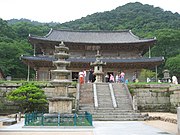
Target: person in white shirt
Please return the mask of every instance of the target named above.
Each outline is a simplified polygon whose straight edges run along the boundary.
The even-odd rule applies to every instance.
[[[83,71],[80,71],[79,74],[79,82],[80,84],[84,84],[84,75]]]
[[[172,83],[174,84],[178,84],[177,77],[176,76],[172,76]]]

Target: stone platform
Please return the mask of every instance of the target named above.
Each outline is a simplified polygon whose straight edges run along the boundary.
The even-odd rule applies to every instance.
[[[3,126],[9,126],[17,123],[17,120],[12,119],[8,118],[0,118],[0,125]]]

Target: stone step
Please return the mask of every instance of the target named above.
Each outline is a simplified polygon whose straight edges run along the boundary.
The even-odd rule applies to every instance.
[[[93,118],[142,118],[142,116],[140,115],[97,115],[93,114]]]
[[[113,105],[112,102],[98,102],[98,105]],[[106,108],[106,107],[105,106],[105,108]]]
[[[131,102],[130,101],[125,99],[126,100],[123,100],[119,99],[121,100],[117,100],[115,101],[121,104],[131,104]]]
[[[128,98],[116,98],[116,101],[126,101],[130,102],[130,99]]]
[[[91,113],[92,114],[119,114],[117,115],[122,114],[136,114],[138,113],[132,110],[117,110],[111,111],[99,110],[95,110],[92,108],[88,108],[88,110],[79,110],[79,112],[85,112],[86,111]]]
[[[144,121],[144,118],[93,118],[93,121]]]
[[[98,96],[110,96],[112,94],[108,93],[97,93]]]
[[[112,100],[110,99],[100,99],[99,98],[98,103],[101,103],[106,102],[104,103],[111,102],[112,104]]]
[[[115,108],[108,108],[110,109],[104,108],[97,108],[99,109],[95,109],[94,111],[99,112],[120,112],[118,113],[127,112],[135,112],[134,110],[130,110],[126,109],[128,110],[122,110],[117,108],[113,109]]]
[[[83,104],[78,105],[81,107],[94,107],[94,104],[87,104],[83,103]]]
[[[130,115],[135,116],[139,116],[140,114],[141,113],[127,112],[120,112],[122,113],[116,112],[93,112],[90,114],[95,115],[103,115],[101,116],[110,115],[126,115],[126,116]]]
[[[117,103],[119,106],[124,105],[131,105],[130,101],[118,101]]]
[[[108,105],[112,105],[111,106],[114,104],[107,102],[101,102],[103,103],[99,102],[98,105],[101,106],[99,105],[104,105],[106,107],[105,105],[107,105],[108,108]]]
[[[94,107],[80,107],[78,108],[82,111],[80,112],[85,112],[85,111],[89,112],[93,112],[89,110],[94,110]]]
[[[103,108],[104,107],[113,107],[113,105],[99,105],[99,107]]]
[[[79,104],[93,104],[93,101],[90,99],[83,99],[79,101]]]

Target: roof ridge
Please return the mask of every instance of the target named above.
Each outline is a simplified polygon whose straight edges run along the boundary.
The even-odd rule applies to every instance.
[[[138,36],[137,36],[130,30],[129,29],[129,33],[134,37],[137,39],[142,40],[147,39],[145,40],[149,39],[153,39],[156,40],[156,37],[148,38],[142,38]]]
[[[51,28],[48,34],[43,37],[48,37],[53,31],[53,29]]]
[[[96,32],[103,33],[104,31],[104,33],[108,32],[112,33],[125,32],[129,32],[129,30],[128,29],[122,30],[78,30],[64,29],[53,29],[53,31],[58,31],[71,32]]]

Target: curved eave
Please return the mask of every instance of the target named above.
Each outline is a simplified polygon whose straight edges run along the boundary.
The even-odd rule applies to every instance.
[[[153,57],[151,58],[146,58],[130,59],[111,59],[113,58],[106,59],[108,58],[101,59],[102,61],[108,63],[106,64],[111,63],[128,63],[126,64],[131,63],[159,63],[158,65],[162,63],[164,60],[164,58],[162,57]],[[51,62],[57,60],[53,57],[44,57],[28,56],[22,56],[22,58],[21,56],[22,60],[27,62],[28,61],[41,62],[39,61],[44,62]],[[71,63],[90,63],[95,61],[97,59],[95,58],[70,58],[66,61],[71,61]]]

